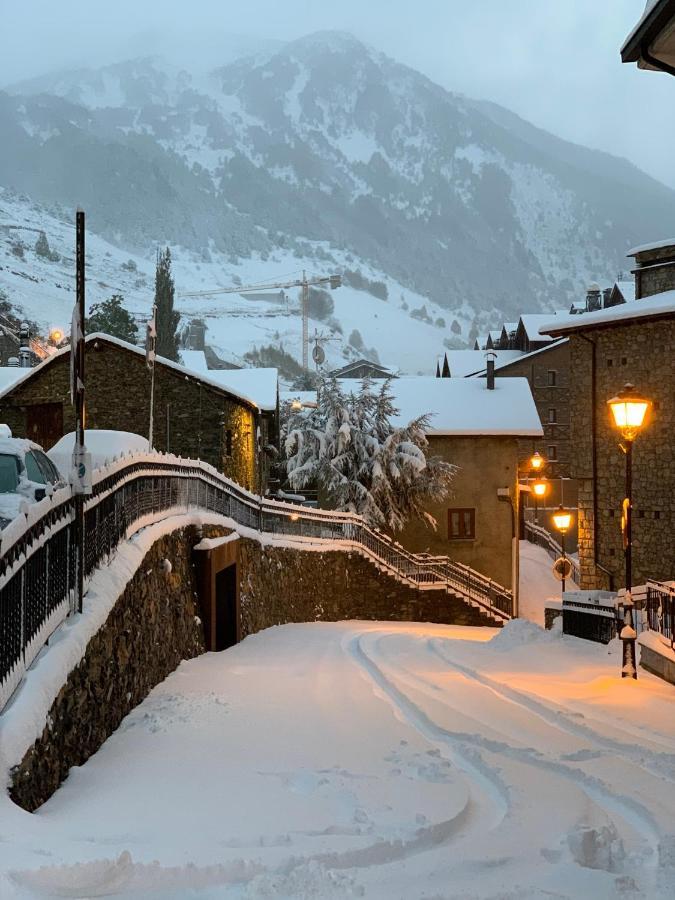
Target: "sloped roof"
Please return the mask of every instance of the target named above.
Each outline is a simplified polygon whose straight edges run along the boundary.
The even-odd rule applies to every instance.
[[[157,355],[155,363],[196,379],[218,390],[229,394],[256,408],[263,410],[276,408],[276,391],[274,406],[266,406],[263,400],[269,400],[266,392],[264,398],[259,401],[244,391],[244,387],[249,388],[254,387],[254,376],[247,385],[241,380],[242,388],[231,387],[223,380],[219,380],[213,375],[231,375],[233,371],[240,372],[256,372],[256,369],[232,370],[212,370],[207,376],[163,357]],[[33,368],[17,370],[22,374],[13,380],[9,379],[5,387],[0,386],[0,398],[50,364],[54,359],[69,354],[71,348],[67,346],[55,352]],[[138,355],[145,357],[145,349],[104,333],[93,333],[86,336],[86,343],[102,341]]]
[[[539,341],[548,339],[547,335],[542,335],[539,330],[540,326],[550,321],[550,314],[524,314],[519,318],[524,330],[529,340],[535,340]]]
[[[502,362],[511,361],[522,356],[522,352],[517,350],[495,350],[491,351],[481,350],[449,350],[447,356],[451,377],[466,377],[478,371],[486,369],[486,354],[490,353],[496,355],[496,362]]]
[[[626,253],[627,257],[633,257],[640,253],[652,250],[663,249],[671,246],[675,247],[675,237],[654,242],[644,244],[633,248]]]
[[[635,281],[618,281],[614,284],[627,302],[631,302],[635,300]]]
[[[437,378],[429,376],[403,376],[392,382],[391,389],[399,413],[393,421],[397,425],[404,425],[414,418],[427,413],[431,415],[429,435],[469,436],[474,435],[530,436],[537,437],[543,434],[539,416],[526,378],[496,379],[494,391],[487,389],[485,380],[465,378]]]
[[[551,319],[541,327],[541,332],[553,336],[586,329],[646,318],[675,316],[675,289],[666,292],[582,315],[561,316]]]

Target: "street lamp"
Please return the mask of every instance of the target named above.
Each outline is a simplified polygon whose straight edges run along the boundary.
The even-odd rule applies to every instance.
[[[548,492],[549,486],[547,479],[543,476],[542,476],[533,481],[531,486],[531,490],[535,500],[535,524],[538,524],[538,500],[544,498]]]
[[[561,540],[562,571],[561,586],[563,595],[565,591],[565,571],[566,565],[565,542],[565,536],[570,526],[572,518],[571,513],[564,508],[561,503],[559,508],[553,515],[553,520],[555,528],[560,532]]]
[[[543,469],[545,461],[544,459],[538,451],[535,452],[530,459],[530,466],[535,472],[539,472]]]
[[[626,384],[619,394],[607,401],[611,414],[611,422],[619,431],[623,440],[620,446],[626,457],[625,486],[625,495],[622,520],[625,572],[624,624],[619,637],[623,641],[622,676],[637,679],[636,652],[636,635],[633,616],[633,603],[631,594],[632,582],[632,450],[633,442],[645,423],[647,414],[651,406],[651,401],[639,395],[632,384]]]

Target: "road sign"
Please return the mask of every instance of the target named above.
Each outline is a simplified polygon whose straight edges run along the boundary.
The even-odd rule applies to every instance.
[[[559,557],[554,561],[552,568],[553,573],[556,579],[560,581],[569,579],[572,572],[572,566],[568,557]]]
[[[325,352],[323,348],[317,343],[314,347],[312,351],[312,357],[314,362],[318,365],[322,365],[325,361]]]

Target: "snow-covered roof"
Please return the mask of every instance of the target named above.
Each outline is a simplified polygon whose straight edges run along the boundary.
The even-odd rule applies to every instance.
[[[646,251],[662,249],[672,246],[675,247],[675,238],[670,238],[659,241],[648,243],[635,247],[628,251],[626,255],[629,257],[633,257],[638,254]]]
[[[520,318],[525,332],[529,340],[547,340],[548,338],[540,333],[539,329],[541,325],[550,321],[550,314],[523,314]]]
[[[518,324],[518,322],[503,323],[502,331],[506,331],[507,334],[516,331]]]
[[[645,9],[640,19],[625,40],[621,48],[622,62],[632,62],[639,58],[635,47],[631,49],[630,45],[635,44],[639,47],[639,42],[645,38],[642,32],[647,30],[651,20],[658,12],[657,7],[667,5],[668,0],[646,0]]]
[[[612,307],[584,314],[583,316],[575,315],[557,317],[540,327],[542,333],[555,336],[563,333],[576,331],[623,321],[661,316],[675,315],[675,289],[666,292]]]
[[[262,410],[276,409],[276,384],[274,390],[274,403],[269,405],[270,392],[269,373],[278,371],[275,369],[209,370],[208,376],[161,356],[156,356],[156,363],[183,374],[191,376],[212,387],[229,393],[247,403]],[[70,347],[63,347],[33,368],[19,370],[19,376],[4,386],[0,385],[0,399],[13,388],[38,372],[56,358],[69,353]],[[145,350],[120,339],[104,333],[93,333],[86,336],[86,343],[103,341],[139,355],[145,357]],[[235,386],[234,382],[229,383],[223,378],[214,378],[214,376],[230,375],[234,372],[241,373],[252,373],[250,378],[241,378],[237,381],[242,387]],[[260,389],[261,393],[260,401],[255,394],[253,389]],[[261,371],[268,374],[259,377],[255,374]]]
[[[21,377],[26,375],[26,373],[32,371],[29,369],[18,367],[0,367],[0,391],[3,391],[16,383]]]
[[[188,350],[182,349],[180,352],[181,363],[187,368],[195,372],[207,374],[209,370],[205,354],[203,350]]]
[[[452,350],[446,352],[451,376],[463,378],[485,369],[487,360],[486,353],[496,354],[496,360],[503,364],[507,361],[511,361],[523,355],[521,351],[515,350]]]
[[[539,355],[547,353],[557,346],[567,342],[569,338],[559,338],[550,342],[546,345],[528,353],[516,352],[515,358],[509,358],[503,359],[502,355],[506,353],[505,351],[499,351],[497,360],[495,360],[495,372],[518,362],[527,361]],[[485,375],[487,367],[483,366],[482,370],[470,374],[475,377],[480,377]]]
[[[507,435],[539,437],[543,434],[539,416],[526,378],[496,379],[494,390],[488,390],[485,379],[446,378],[402,376],[391,383],[394,404],[399,410],[398,416],[393,420],[396,425],[405,425],[412,419],[427,413],[432,414],[429,435],[469,436],[474,435]]]
[[[497,341],[500,340],[501,336],[501,329],[497,329],[499,330],[490,330],[488,333],[489,337],[491,337],[493,341]]]
[[[635,281],[631,280],[632,281],[617,281],[615,285],[619,290],[626,301],[631,302],[635,300]]]
[[[277,406],[278,372],[277,368],[247,368],[243,369],[208,370],[209,381],[215,382],[224,389],[232,393],[254,397],[258,406],[264,411],[275,411]]]

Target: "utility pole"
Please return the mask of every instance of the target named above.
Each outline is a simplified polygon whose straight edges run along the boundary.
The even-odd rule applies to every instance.
[[[306,276],[305,270],[303,270],[302,281],[302,341],[303,363],[303,369],[307,372],[309,367],[308,358],[308,323],[309,301],[309,285]]]
[[[76,215],[76,299],[71,328],[71,402],[75,404],[76,418],[76,438],[73,450],[71,479],[75,504],[74,537],[76,548],[76,565],[75,582],[77,611],[82,613],[84,589],[85,532],[84,497],[92,493],[91,476],[91,461],[85,446],[85,315],[85,212],[78,208]]]

